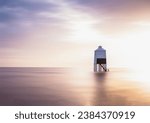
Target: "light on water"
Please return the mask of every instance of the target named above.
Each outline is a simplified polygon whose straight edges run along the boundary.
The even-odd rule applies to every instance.
[[[85,71],[81,69],[79,70],[63,68],[0,68],[0,105],[150,105],[150,92],[148,91],[149,87],[148,78],[146,82],[143,78],[139,79],[139,75],[131,71],[124,69],[120,69],[116,68],[110,69],[110,72],[98,73],[94,73],[89,71]],[[145,73],[140,75],[146,75]]]

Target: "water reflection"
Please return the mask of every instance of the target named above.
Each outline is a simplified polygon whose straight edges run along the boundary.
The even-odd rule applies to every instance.
[[[133,81],[129,81],[125,80],[119,76],[120,72],[115,74],[110,72],[106,72],[108,73],[93,73],[93,76],[95,84],[95,92],[93,97],[94,97],[91,103],[91,105],[101,105],[105,106],[109,105],[111,106],[118,105],[116,106],[131,105],[150,105],[150,101],[149,98],[145,98],[150,96],[150,93],[147,93],[147,94],[143,92],[142,88],[138,88],[137,85],[133,85],[132,82]]]
[[[130,72],[119,69],[115,69],[105,73],[96,73],[79,70],[74,70],[58,68],[0,68],[0,105],[57,105],[55,106],[64,105],[150,105],[150,93],[146,91],[144,86],[139,86],[137,81],[132,81]],[[142,84],[147,84],[142,81]]]
[[[95,84],[95,89],[94,98],[91,105],[107,105],[108,99],[109,98],[107,94],[106,85],[107,73],[93,73],[93,75],[95,82],[94,80]]]

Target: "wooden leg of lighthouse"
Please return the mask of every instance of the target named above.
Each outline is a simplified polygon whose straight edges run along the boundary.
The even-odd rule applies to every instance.
[[[95,54],[94,57],[94,72],[97,72],[97,62],[96,59],[97,61]]]
[[[97,65],[98,64],[94,63],[94,72],[97,72]]]
[[[105,72],[107,71],[107,69],[105,65],[100,64],[100,65]]]
[[[102,69],[99,63],[98,65],[98,72],[101,72]]]

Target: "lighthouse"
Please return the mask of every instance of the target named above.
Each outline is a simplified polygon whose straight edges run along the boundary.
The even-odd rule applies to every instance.
[[[107,70],[107,65],[106,54],[106,50],[101,47],[103,46],[99,46],[94,52],[94,72],[106,72]]]

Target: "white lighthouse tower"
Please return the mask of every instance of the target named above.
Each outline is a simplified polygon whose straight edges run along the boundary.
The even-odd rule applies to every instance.
[[[106,50],[101,47],[103,46],[100,46],[95,50],[94,55],[94,72],[102,72],[102,71],[106,72],[107,70],[107,65],[106,54]]]

